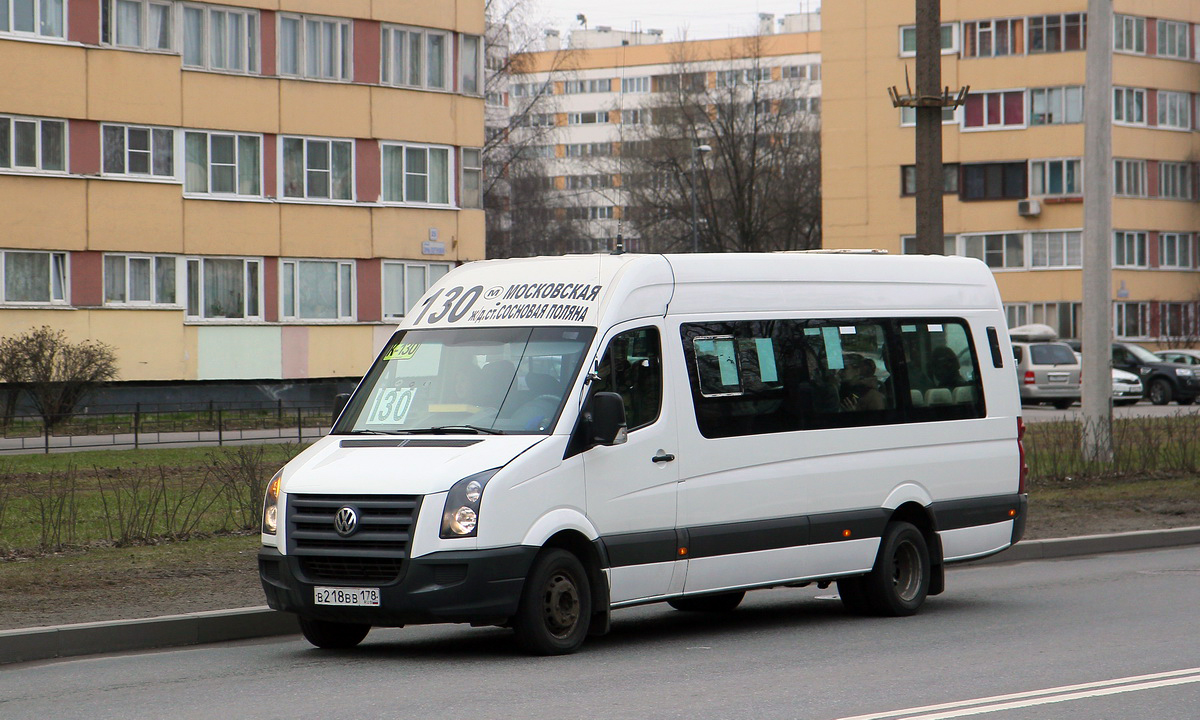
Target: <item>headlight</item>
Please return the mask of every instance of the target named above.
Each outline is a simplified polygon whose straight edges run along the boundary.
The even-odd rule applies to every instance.
[[[1176,368],[1175,372],[1177,376],[1185,376],[1189,377],[1193,375],[1193,370],[1189,368]]]
[[[262,522],[262,533],[276,535],[278,524],[278,504],[282,472],[282,469],[277,472],[269,483],[266,489]]]
[[[495,468],[465,478],[455,483],[448,492],[444,508],[440,536],[444,539],[476,537],[482,494],[487,483],[501,468]]]

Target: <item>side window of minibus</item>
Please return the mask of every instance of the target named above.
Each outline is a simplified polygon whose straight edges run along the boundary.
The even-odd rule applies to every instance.
[[[918,320],[898,322],[906,360],[906,377],[910,395],[910,403],[918,420],[937,420],[982,417],[985,411],[976,353],[965,322],[934,320]]]
[[[623,332],[613,337],[600,359],[596,372],[600,379],[593,381],[593,392],[615,392],[621,395],[625,407],[627,427],[630,431],[652,424],[659,416],[662,393],[662,377],[661,346],[658,329],[651,327],[645,327]]]

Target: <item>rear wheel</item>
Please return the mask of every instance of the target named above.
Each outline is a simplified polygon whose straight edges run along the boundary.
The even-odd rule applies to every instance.
[[[1173,395],[1173,391],[1170,384],[1167,380],[1159,378],[1152,381],[1149,388],[1149,398],[1154,405],[1165,405],[1170,403]]]
[[[886,527],[874,567],[871,572],[862,577],[839,581],[839,591],[846,606],[854,611],[883,616],[907,616],[917,613],[927,596],[931,578],[931,563],[925,538],[916,527],[906,522],[893,522]],[[855,585],[857,579],[862,585]]]
[[[314,646],[325,649],[347,649],[358,645],[367,635],[372,626],[364,624],[340,623],[300,617],[299,622],[304,637]]]
[[[1051,403],[1056,409],[1064,410],[1068,409],[1076,402],[1072,399],[1062,399],[1060,400],[1056,400]]]
[[[589,581],[584,567],[574,555],[563,549],[548,549],[539,554],[525,583],[517,613],[512,620],[518,641],[527,652],[540,655],[558,655],[576,652],[586,638],[592,613],[592,601]]]
[[[744,591],[722,593],[690,597],[681,597],[668,600],[668,604],[674,609],[687,612],[722,613],[733,611],[741,602],[745,595]]]

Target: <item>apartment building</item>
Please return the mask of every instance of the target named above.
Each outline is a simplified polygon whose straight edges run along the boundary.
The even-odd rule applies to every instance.
[[[1082,0],[1019,0],[1001,5],[976,0],[942,0],[942,81],[949,89],[971,88],[963,107],[943,112],[946,253],[977,257],[993,268],[1012,325],[1036,322],[1054,326],[1063,337],[1078,338],[1082,294],[1083,160],[1087,3]],[[1197,51],[1200,5],[1188,2],[1116,0],[1113,39],[1113,235],[1111,239],[1114,334],[1122,339],[1161,343],[1197,338],[1197,302],[1200,298],[1197,232],[1200,228],[1197,182],[1200,55]],[[913,4],[842,0],[823,7],[825,87],[823,148],[824,235],[826,247],[877,247],[904,253],[914,230],[914,118],[911,110],[892,107],[886,90],[916,76]]]
[[[697,82],[710,89],[760,84],[778,87],[788,99],[771,103],[771,111],[806,115],[816,127],[821,110],[821,47],[818,14],[780,20],[779,28],[803,27],[806,31],[772,34],[772,19],[766,15],[760,36],[664,42],[661,30],[621,31],[603,26],[571,33],[568,48],[558,48],[557,36],[551,35],[548,50],[526,54],[518,65],[524,72],[512,75],[504,102],[510,113],[521,116],[512,133],[526,160],[545,165],[543,181],[557,207],[557,218],[573,223],[569,252],[609,251],[619,234],[630,251],[644,249],[627,221],[629,197],[622,191],[623,157],[635,151],[634,144],[646,136],[642,129],[655,122],[654,111],[662,92],[678,87],[679,82]]]
[[[10,335],[41,324],[63,329],[71,340],[98,339],[115,347],[122,381],[299,381],[357,376],[425,288],[457,263],[484,257],[480,148],[484,141],[484,0],[388,3],[365,0],[211,0],[1,0],[0,10],[0,251],[0,335]]]

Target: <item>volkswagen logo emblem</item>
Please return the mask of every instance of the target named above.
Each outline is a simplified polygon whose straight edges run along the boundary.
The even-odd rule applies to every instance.
[[[343,537],[348,537],[356,531],[358,526],[358,516],[355,509],[348,506],[344,506],[337,511],[334,518],[334,527],[338,534]]]

